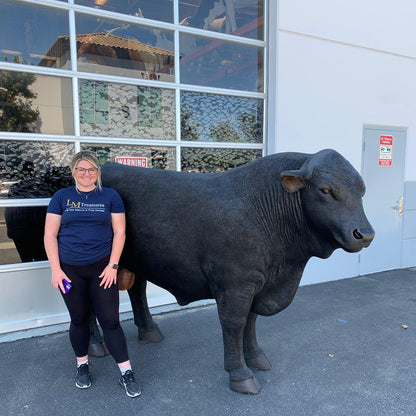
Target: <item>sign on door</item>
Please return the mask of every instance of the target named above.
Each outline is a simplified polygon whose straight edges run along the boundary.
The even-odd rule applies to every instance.
[[[392,164],[392,160],[393,140],[393,136],[380,135],[379,150],[379,165],[382,166],[391,166]]]

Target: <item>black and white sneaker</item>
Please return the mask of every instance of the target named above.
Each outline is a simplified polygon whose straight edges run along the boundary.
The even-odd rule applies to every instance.
[[[77,368],[77,372],[75,382],[76,387],[81,389],[85,389],[90,387],[91,385],[91,378],[89,370],[89,365],[87,364],[83,364]]]
[[[141,395],[141,391],[139,386],[136,382],[134,376],[134,374],[132,370],[128,370],[120,377],[119,381],[120,385],[124,387],[126,392],[127,396],[132,397],[137,397]]]

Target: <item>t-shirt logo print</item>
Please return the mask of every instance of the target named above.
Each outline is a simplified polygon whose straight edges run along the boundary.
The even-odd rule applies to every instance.
[[[69,199],[67,199],[67,204],[65,205],[69,207],[70,206],[74,208],[80,208],[80,206],[81,202],[71,202],[71,200]]]

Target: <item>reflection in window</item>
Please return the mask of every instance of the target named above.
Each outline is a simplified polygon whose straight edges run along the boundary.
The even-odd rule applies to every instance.
[[[0,207],[0,264],[10,264],[23,262],[42,261],[47,260],[43,242],[44,226],[47,206],[25,206],[23,207]]]
[[[36,123],[39,118],[40,113],[37,107],[33,105],[33,100],[38,96],[31,88],[32,84],[36,81],[36,75],[32,74],[17,72],[13,72],[2,70],[0,72],[0,130],[4,131],[27,132],[36,132]]]
[[[219,1],[205,0],[189,0],[183,1],[179,0],[179,16],[180,24],[193,27],[217,32],[237,35],[262,40],[263,38],[263,24],[264,0]]]
[[[141,127],[147,127],[151,128],[158,127],[162,127],[163,123],[162,117],[163,107],[161,91],[160,89],[142,87],[138,87],[137,102],[138,100],[138,125]]]
[[[219,172],[240,166],[253,161],[258,158],[262,157],[262,151],[253,149],[225,149],[203,148],[182,148],[181,153],[181,167],[183,171],[196,172]]]
[[[27,198],[45,198],[50,197],[58,190],[72,183],[72,178],[68,167],[71,159],[74,153],[74,145],[70,143],[63,143],[16,141],[0,140],[0,198],[22,199]]]
[[[175,140],[175,99],[173,90],[145,87],[139,87],[135,85],[112,83],[95,82],[80,80],[80,102],[81,134],[92,136],[121,137],[171,140]]]
[[[72,99],[72,85],[70,79],[12,71],[0,70],[0,131],[60,134],[74,134]]]
[[[97,18],[86,15],[76,14],[77,40],[78,70],[83,71],[147,79],[174,82],[174,77],[171,73],[174,63],[174,53],[173,32],[164,30],[148,28],[107,19],[100,19],[97,23]]]
[[[261,143],[263,139],[262,133],[263,119],[263,101],[255,99],[220,95],[195,93],[193,92],[181,92],[181,140],[199,141]]]
[[[6,60],[11,62],[60,68],[70,68],[70,58],[69,51],[65,54],[61,54],[59,50],[50,50],[60,36],[68,35],[69,31],[68,22],[68,12],[60,10],[8,0],[1,0],[0,5],[0,60]]]
[[[80,80],[80,123],[101,124],[108,125],[108,100],[107,83],[83,80]]]
[[[209,39],[187,34],[180,34],[180,52],[181,58],[180,65],[181,82],[186,84],[251,91],[263,91],[263,50],[257,47],[222,41]]]
[[[93,7],[97,9],[107,10],[124,14],[172,23],[173,21],[173,0],[91,0],[75,0],[76,4]]]
[[[160,169],[175,170],[176,162],[176,156],[175,148],[156,146],[138,146],[126,145],[82,144],[82,150],[89,150],[95,153],[101,164],[102,165],[108,162],[115,162],[125,164],[125,165]]]

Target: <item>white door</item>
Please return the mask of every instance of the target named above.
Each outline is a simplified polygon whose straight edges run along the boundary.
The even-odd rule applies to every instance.
[[[366,194],[364,198],[364,208],[367,216],[375,231],[375,238],[370,246],[360,252],[360,265],[359,269],[360,275],[392,269],[400,268],[401,250],[401,236],[405,156],[407,130],[403,128],[396,128],[377,126],[365,126],[363,130],[363,157],[362,174],[366,187]]]

